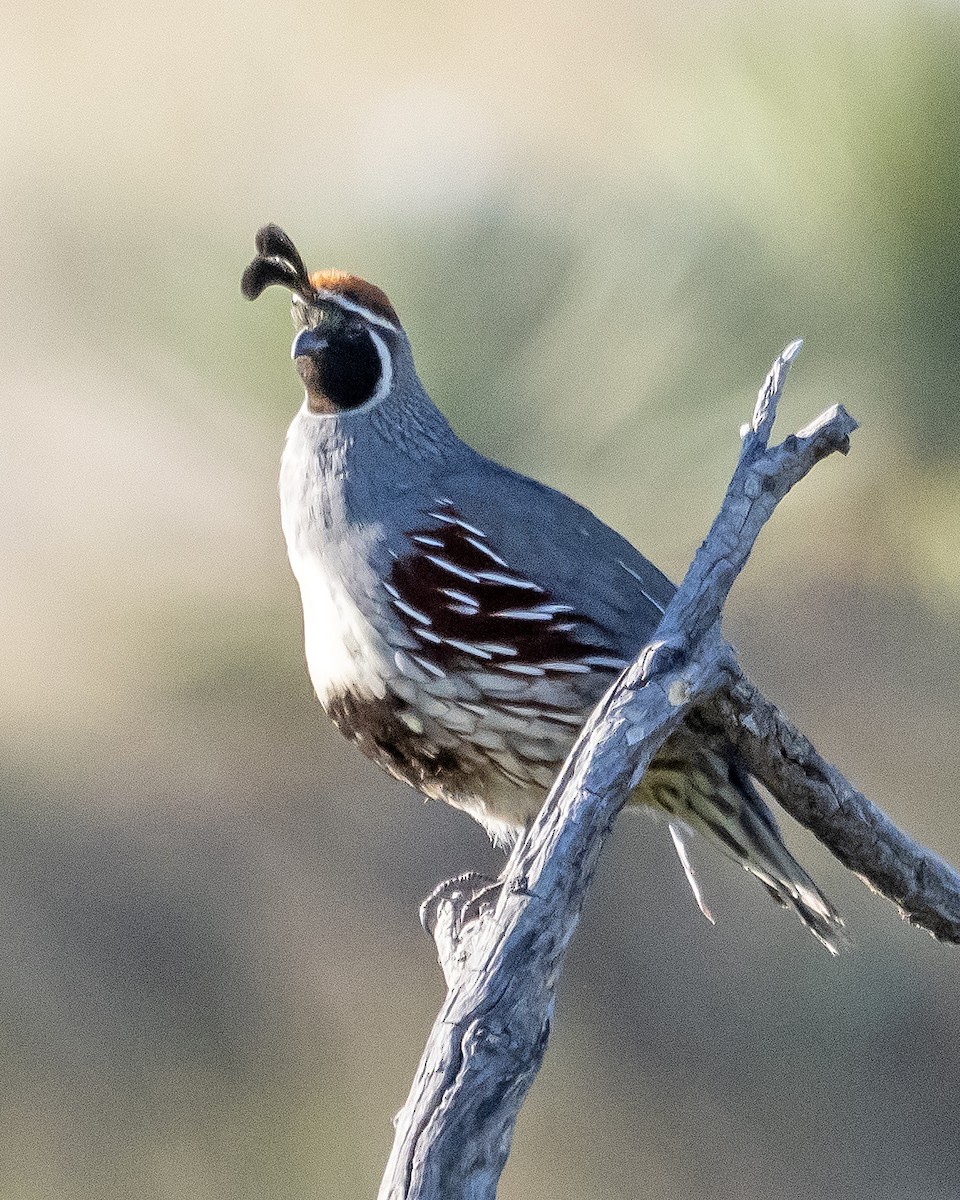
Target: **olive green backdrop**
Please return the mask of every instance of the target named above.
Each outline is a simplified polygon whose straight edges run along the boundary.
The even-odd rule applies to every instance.
[[[544,3],[311,5],[283,0],[157,5],[45,3],[0,16],[5,62],[0,89],[0,793],[0,1194],[13,1200],[372,1197],[443,984],[415,906],[440,877],[497,864],[478,827],[377,775],[324,725],[302,667],[298,607],[277,524],[274,478],[285,426],[301,397],[288,357],[287,298],[276,290],[249,306],[237,290],[257,226],[271,219],[289,230],[312,267],[342,265],[383,285],[401,313],[429,389],[457,426],[484,449],[575,494],[679,576],[718,505],[756,389],[775,354],[795,335],[807,339],[782,409],[782,433],[840,400],[863,422],[850,459],[827,462],[782,506],[733,594],[727,626],[753,676],[875,800],[917,837],[959,861],[960,676],[960,10],[950,3]],[[700,918],[661,826],[624,818],[605,858],[563,980],[552,1048],[522,1117],[501,1191],[504,1200],[949,1200],[960,1189],[960,955],[911,930],[796,826],[787,839],[848,918],[852,947],[836,962],[746,877],[705,851],[700,860],[717,927]]]

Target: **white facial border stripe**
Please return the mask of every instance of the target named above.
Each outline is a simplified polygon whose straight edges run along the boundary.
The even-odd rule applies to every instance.
[[[323,289],[318,292],[319,296],[337,303],[343,308],[362,317],[368,322],[395,333],[400,333],[399,327],[385,318],[380,316],[363,306],[345,297],[339,293]]]
[[[395,333],[400,333],[399,328],[359,305],[345,299],[336,293],[323,290],[319,294],[362,317],[367,323],[367,331],[377,351],[381,365],[381,372],[377,387],[371,397],[359,406],[341,413],[315,413],[309,407],[309,398],[305,395],[301,412],[314,420],[341,419],[366,411],[385,399],[391,390],[393,379],[393,368],[391,354],[385,341],[372,326],[376,325]]]
[[[391,356],[387,346],[382,337],[372,329],[368,329],[368,333],[376,348],[381,362],[381,375],[377,388],[371,397],[362,407],[380,402],[389,394],[392,384],[393,370]]]

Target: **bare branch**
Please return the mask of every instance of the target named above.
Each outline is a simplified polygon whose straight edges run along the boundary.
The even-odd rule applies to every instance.
[[[740,677],[735,657],[718,632],[723,604],[762,527],[779,501],[821,458],[835,450],[846,451],[855,423],[840,407],[825,414],[803,432],[768,450],[768,440],[784,379],[800,343],[793,343],[777,360],[763,388],[721,511],[650,645],[624,673],[590,717],[531,830],[511,855],[496,901],[459,881],[431,897],[425,913],[438,941],[450,990],[432,1031],[409,1098],[398,1117],[395,1144],[379,1194],[381,1200],[492,1200],[508,1153],[515,1119],[544,1054],[558,976],[601,850],[615,816],[661,744],[691,707]],[[477,918],[464,920],[465,907],[472,906]]]
[[[941,941],[960,944],[960,874],[946,862],[911,839],[819,755],[807,738],[788,722],[786,717],[741,676],[732,687],[723,689],[710,704],[727,736],[736,746],[745,766],[770,790],[785,810],[813,832],[843,864],[856,873],[873,889],[894,902],[910,923],[923,927]]]

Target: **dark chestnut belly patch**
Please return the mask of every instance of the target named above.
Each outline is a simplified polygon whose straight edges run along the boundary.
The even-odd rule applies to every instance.
[[[325,704],[325,710],[339,730],[356,744],[366,756],[400,780],[429,795],[443,799],[451,799],[477,788],[480,763],[467,761],[453,749],[436,745],[428,736],[415,732],[401,718],[401,714],[411,712],[403,702],[391,697],[380,699],[359,696],[354,693],[340,693]]]

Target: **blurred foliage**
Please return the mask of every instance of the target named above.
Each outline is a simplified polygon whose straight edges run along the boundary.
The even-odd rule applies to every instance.
[[[783,430],[840,400],[863,422],[849,460],[826,464],[780,509],[734,595],[727,624],[752,674],[903,825],[956,861],[960,642],[960,407],[957,394],[960,11],[945,3],[635,4],[342,5],[317,16],[283,0],[132,8],[107,0],[80,9],[51,0],[3,17],[0,293],[2,570],[0,945],[0,1193],[15,1199],[373,1195],[442,983],[415,907],[439,878],[499,861],[472,823],[384,780],[323,724],[302,664],[298,607],[274,513],[276,459],[299,390],[287,357],[286,299],[277,290],[246,306],[237,289],[257,225],[272,219],[288,228],[311,266],[343,265],[384,285],[402,315],[426,383],[460,430],[483,449],[574,493],[679,576],[714,512],[736,452],[736,431],[774,354],[797,334],[808,342],[783,404]],[[955,1197],[959,1144],[956,955],[905,927],[798,829],[787,835],[848,918],[853,947],[835,964],[749,881],[704,858],[717,927],[701,923],[659,826],[625,819],[605,860],[565,976],[549,1061],[521,1119],[503,1197],[912,1200]]]

